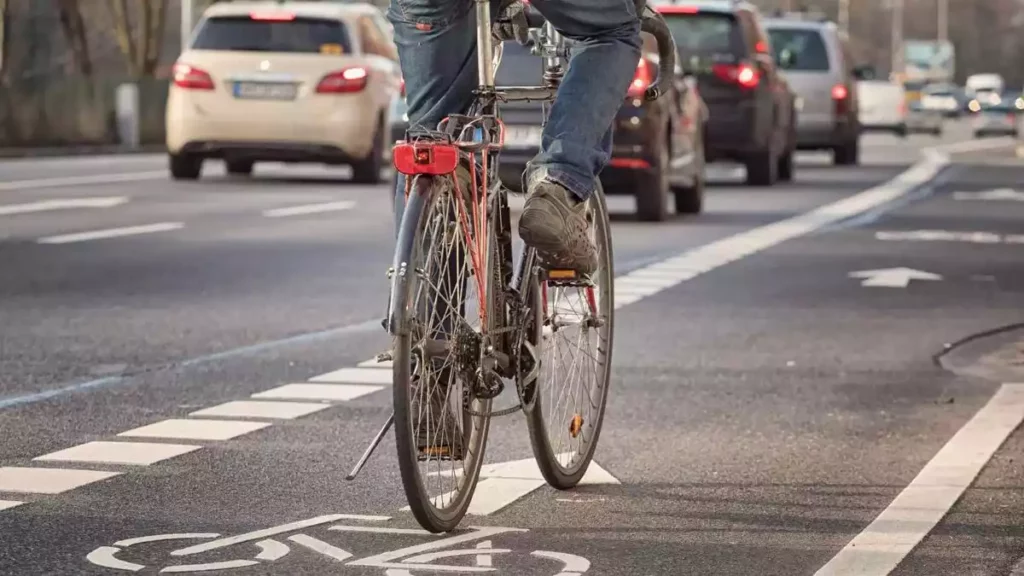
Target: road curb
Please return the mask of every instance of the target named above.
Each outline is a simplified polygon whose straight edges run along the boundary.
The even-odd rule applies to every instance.
[[[162,145],[147,145],[136,148],[130,148],[114,145],[91,146],[22,148],[6,148],[0,147],[0,159],[39,158],[70,157],[112,155],[123,155],[128,156],[146,154],[157,154],[166,152],[166,147]]]

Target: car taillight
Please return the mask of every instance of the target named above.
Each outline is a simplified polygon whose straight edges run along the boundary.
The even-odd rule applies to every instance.
[[[250,12],[250,20],[260,21],[283,22],[294,21],[296,17],[295,13],[281,12]]]
[[[833,99],[838,101],[845,100],[848,96],[848,90],[845,85],[837,84],[832,89],[831,93]]]
[[[760,78],[759,72],[753,67],[747,64],[715,64],[712,68],[714,74],[723,80],[740,85],[742,88],[749,89],[755,88],[759,84]]]
[[[676,6],[658,6],[654,9],[659,13],[672,15],[675,14],[698,14],[700,9],[696,6],[685,5],[683,6]]]
[[[645,58],[641,58],[638,63],[634,77],[628,88],[627,97],[638,98],[643,97],[646,90],[654,81],[655,77],[654,64]]]
[[[366,69],[361,67],[353,67],[328,74],[320,81],[316,89],[316,93],[327,94],[350,93],[361,91],[366,87],[368,78],[368,73]]]
[[[202,90],[214,90],[215,86],[211,77],[208,73],[196,67],[181,63],[178,63],[173,66],[173,82],[175,86],[185,89]]]

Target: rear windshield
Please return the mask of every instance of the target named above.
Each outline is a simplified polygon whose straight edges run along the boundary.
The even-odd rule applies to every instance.
[[[742,31],[736,20],[731,14],[725,13],[704,12],[693,14],[665,14],[665,19],[678,48],[682,63],[690,63],[694,57],[699,59],[710,58],[719,55],[728,55],[734,57],[743,57],[745,53]]]
[[[199,50],[343,54],[350,53],[350,43],[347,31],[341,21],[299,17],[288,20],[255,20],[247,16],[211,17],[205,21],[197,33],[192,49]]]
[[[825,72],[830,69],[828,53],[824,42],[820,33],[816,30],[796,29],[775,29],[768,30],[770,40],[776,61],[780,61],[780,55],[785,51],[789,51],[791,62],[787,69],[791,71],[818,71]]]

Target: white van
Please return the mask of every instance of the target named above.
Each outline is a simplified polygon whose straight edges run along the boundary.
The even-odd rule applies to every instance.
[[[902,137],[907,136],[907,117],[906,90],[902,84],[891,80],[875,79],[857,81],[857,92],[859,103],[859,122],[864,132],[879,131],[891,132]]]

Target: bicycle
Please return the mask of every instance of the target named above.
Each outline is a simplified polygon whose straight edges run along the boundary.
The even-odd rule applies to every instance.
[[[392,424],[396,424],[396,444],[403,487],[413,515],[424,529],[433,532],[452,531],[468,511],[479,476],[491,418],[524,410],[534,458],[546,482],[556,489],[571,489],[582,479],[593,457],[604,416],[610,372],[614,319],[612,246],[607,212],[600,181],[588,208],[599,256],[598,270],[584,278],[572,270],[542,269],[533,250],[526,247],[514,261],[508,193],[497,177],[505,130],[499,116],[500,102],[531,100],[544,102],[544,121],[564,74],[570,46],[551,24],[527,10],[533,54],[544,59],[542,86],[495,87],[494,76],[500,62],[502,44],[493,45],[489,0],[475,0],[478,51],[493,58],[478,58],[480,85],[467,115],[450,115],[433,131],[417,133],[411,128],[393,150],[393,165],[406,176],[405,201],[392,268],[387,271],[391,284],[385,325],[394,338],[393,351],[378,358],[393,361],[393,413],[347,478],[353,479]],[[589,358],[595,365],[586,382],[598,384],[598,390],[558,416],[545,416],[545,409],[568,405],[568,395],[545,395],[557,382],[577,380],[553,375],[550,387],[541,386],[548,367],[537,352],[550,347],[555,360],[553,340],[574,326],[593,351]],[[660,75],[644,94],[650,101],[661,96],[661,79],[675,74],[676,48],[663,18],[639,0],[634,0],[642,29],[658,39]],[[491,411],[492,401],[505,390],[504,380],[514,380],[519,403],[511,408]],[[563,430],[575,449],[557,450],[550,433]],[[428,489],[426,483],[434,478],[451,481],[449,488]],[[445,303],[454,309],[450,315],[437,311]],[[565,292],[576,291],[559,306]],[[475,297],[466,297],[465,290],[475,290]],[[426,292],[430,303],[417,300]],[[451,472],[440,470],[451,462]]]

